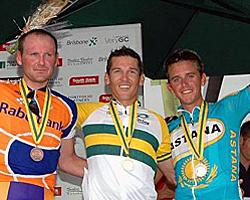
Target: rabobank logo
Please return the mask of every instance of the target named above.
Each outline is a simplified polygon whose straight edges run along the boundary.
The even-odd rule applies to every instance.
[[[79,39],[67,40],[66,45],[69,46],[76,46],[78,45],[90,47],[96,46],[98,42],[98,38],[93,36],[94,37],[92,37],[88,39]]]
[[[105,37],[104,39],[106,44],[113,44],[122,43],[126,43],[130,41],[129,36],[125,34],[126,35],[114,35],[110,37]]]

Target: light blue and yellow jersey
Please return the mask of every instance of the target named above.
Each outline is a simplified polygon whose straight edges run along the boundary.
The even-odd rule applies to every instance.
[[[165,160],[171,158],[170,141],[170,136],[164,119],[158,114],[142,108],[138,107],[136,126],[132,135],[129,151],[129,156],[133,163],[133,170],[129,172],[123,169],[122,163],[126,158],[121,141],[116,131],[109,109],[110,104],[94,103],[83,103],[78,105],[78,125],[82,129],[86,150],[88,166],[89,192],[91,199],[141,199],[155,199],[156,195],[154,187],[154,177],[157,167],[157,163]],[[119,115],[123,125],[127,123],[129,114],[129,106],[125,108],[124,106],[117,104]]]
[[[205,128],[204,147],[204,157],[199,161],[195,157],[185,136],[181,124],[181,116],[169,123],[169,128],[171,135],[172,158],[174,159],[175,168],[178,185],[176,192],[176,199],[187,200],[193,199],[200,200],[237,200],[241,198],[238,181],[239,147],[239,131],[242,121],[250,111],[250,93],[248,87],[232,95],[226,97],[220,101],[214,104],[209,104],[208,109],[208,116]],[[191,114],[180,107],[179,112],[184,116],[187,122],[194,143],[196,145],[198,133],[197,131],[200,108],[196,107]]]

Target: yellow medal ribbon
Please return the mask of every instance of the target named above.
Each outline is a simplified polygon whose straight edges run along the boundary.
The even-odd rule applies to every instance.
[[[29,90],[23,78],[20,82],[19,84],[19,88],[23,99],[27,114],[28,118],[29,125],[32,133],[32,137],[35,143],[38,144],[41,142],[46,126],[48,119],[51,102],[51,93],[49,89],[47,87],[46,90],[44,102],[42,114],[41,119],[41,123],[39,126],[37,120],[37,116],[30,111],[28,104],[29,106],[29,102],[27,96]]]
[[[206,126],[208,110],[208,103],[204,101],[203,100],[201,106],[200,111],[198,125],[198,129],[197,133],[198,135],[196,144],[195,145],[191,136],[191,132],[186,121],[184,116],[182,114],[181,119],[181,123],[184,134],[192,151],[194,152],[195,156],[198,160],[202,160],[203,159],[204,149],[204,138]]]
[[[111,116],[114,123],[115,129],[119,137],[126,155],[128,156],[129,154],[129,148],[132,138],[135,127],[136,126],[137,116],[138,103],[137,101],[132,105],[130,106],[129,121],[129,125],[126,133],[124,130],[123,125],[123,124],[119,116],[117,105],[112,101],[110,103],[109,111],[110,109]]]

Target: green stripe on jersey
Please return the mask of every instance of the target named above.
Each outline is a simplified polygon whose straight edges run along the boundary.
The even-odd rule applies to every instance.
[[[113,125],[97,124],[91,124],[93,125],[88,125],[84,126],[82,130],[84,135],[84,137],[88,136],[88,135],[104,133],[108,134],[112,134],[116,135],[115,127]]]
[[[159,146],[159,143],[157,139],[152,135],[144,131],[139,130],[135,130],[133,136],[133,138],[137,138],[141,140],[145,141],[153,146],[153,147],[156,152]]]

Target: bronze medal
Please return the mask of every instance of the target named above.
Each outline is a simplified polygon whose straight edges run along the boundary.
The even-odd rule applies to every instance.
[[[30,153],[30,157],[31,157],[33,161],[39,162],[39,161],[43,160],[44,156],[44,154],[43,150],[37,147],[35,147],[31,149]]]
[[[30,128],[35,145],[38,145],[41,141],[44,135],[44,133],[48,120],[50,110],[51,102],[51,93],[49,88],[46,88],[44,103],[41,117],[41,121],[38,125],[37,117],[31,110],[29,104],[32,102],[27,99],[29,90],[27,85],[23,78],[20,82],[19,87],[26,111]],[[37,162],[41,161],[44,157],[44,153],[42,149],[41,149],[36,146],[37,147],[32,148],[30,152],[30,156],[33,160]]]

